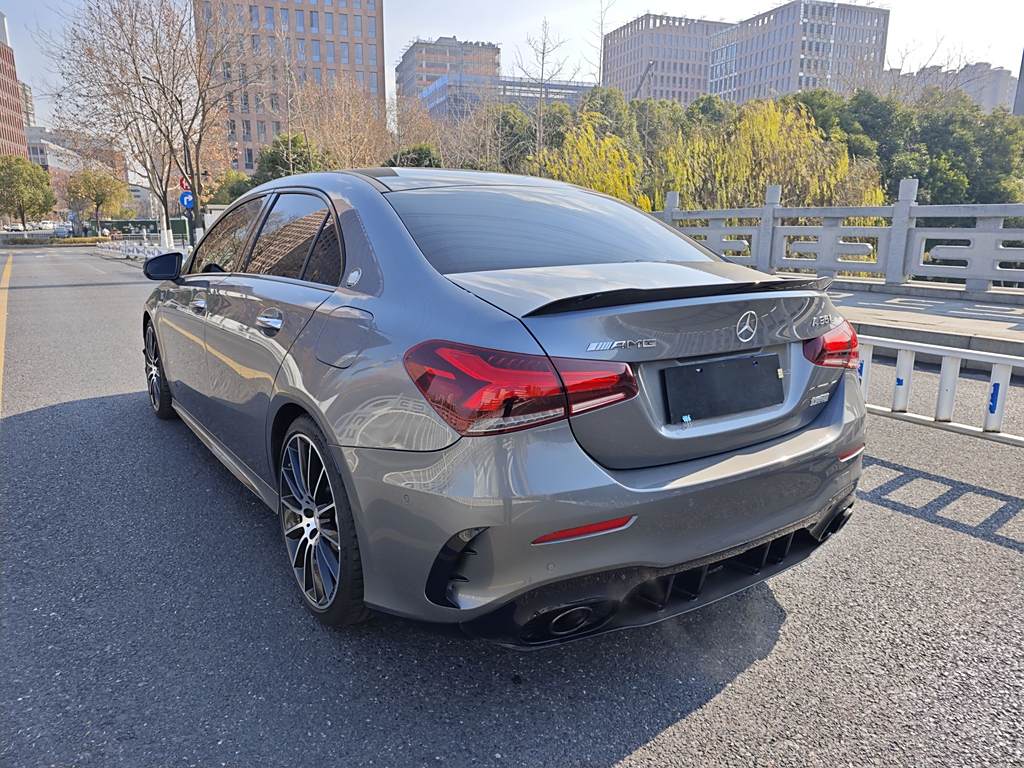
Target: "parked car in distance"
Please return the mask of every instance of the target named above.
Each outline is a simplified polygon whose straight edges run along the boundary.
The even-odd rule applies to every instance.
[[[805,559],[849,520],[863,453],[865,410],[857,375],[857,336],[825,294],[826,279],[776,277],[725,261],[664,223],[610,197],[550,180],[498,174],[427,169],[373,169],[294,176],[261,185],[237,200],[207,232],[190,257],[171,252],[148,260],[144,272],[159,283],[146,303],[141,318],[150,405],[159,418],[181,417],[218,458],[279,517],[284,555],[307,608],[331,626],[364,620],[370,608],[421,620],[460,624],[469,634],[520,648],[535,648],[665,620],[751,586]]]

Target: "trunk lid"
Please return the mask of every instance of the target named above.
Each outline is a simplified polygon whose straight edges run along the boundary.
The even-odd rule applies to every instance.
[[[447,275],[457,285],[519,318],[550,356],[631,362],[640,390],[638,398],[572,416],[570,422],[578,442],[598,463],[617,470],[671,463],[732,450],[774,438],[805,426],[821,411],[842,372],[813,365],[802,356],[802,340],[819,336],[841,320],[823,289],[829,281],[816,278],[783,279],[725,262],[685,263],[635,262],[502,270]],[[685,379],[696,417],[691,419],[678,389]],[[767,386],[775,392],[767,405],[759,390]],[[778,375],[770,382],[765,370]]]

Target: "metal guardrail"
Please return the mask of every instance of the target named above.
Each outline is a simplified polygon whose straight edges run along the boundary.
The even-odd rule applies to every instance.
[[[885,406],[868,403],[867,408],[869,412],[919,424],[1024,448],[1024,437],[1003,432],[1002,427],[1008,392],[1014,368],[1024,371],[1024,357],[1005,355],[869,336],[860,336],[860,361],[858,371],[864,393],[868,396],[875,348],[896,351],[896,367],[891,406]],[[979,427],[952,421],[961,364],[964,359],[991,366],[988,402],[984,404],[983,426]],[[933,416],[908,411],[913,378],[915,358],[918,354],[940,358],[939,387]]]

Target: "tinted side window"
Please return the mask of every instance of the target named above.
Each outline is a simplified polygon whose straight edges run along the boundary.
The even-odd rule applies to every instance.
[[[304,278],[308,281],[333,286],[340,285],[342,258],[339,236],[335,220],[332,215],[324,225],[310,255]]]
[[[189,270],[191,274],[214,272],[229,272],[237,270],[248,235],[262,207],[263,199],[258,198],[245,203],[221,217],[213,226],[196,251]]]
[[[261,274],[295,278],[301,278],[307,255],[327,215],[327,207],[319,198],[310,195],[286,193],[278,197],[264,224],[244,271],[253,274]]]

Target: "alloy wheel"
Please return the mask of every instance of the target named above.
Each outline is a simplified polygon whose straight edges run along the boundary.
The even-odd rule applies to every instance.
[[[162,374],[159,350],[153,325],[149,324],[146,329],[145,340],[145,358],[148,392],[154,410],[159,410],[162,384]]]
[[[305,434],[297,433],[290,438],[282,454],[280,470],[280,517],[286,545],[294,574],[308,602],[317,609],[325,609],[330,606],[337,591],[341,569],[340,536],[335,497],[324,459],[315,445]]]

